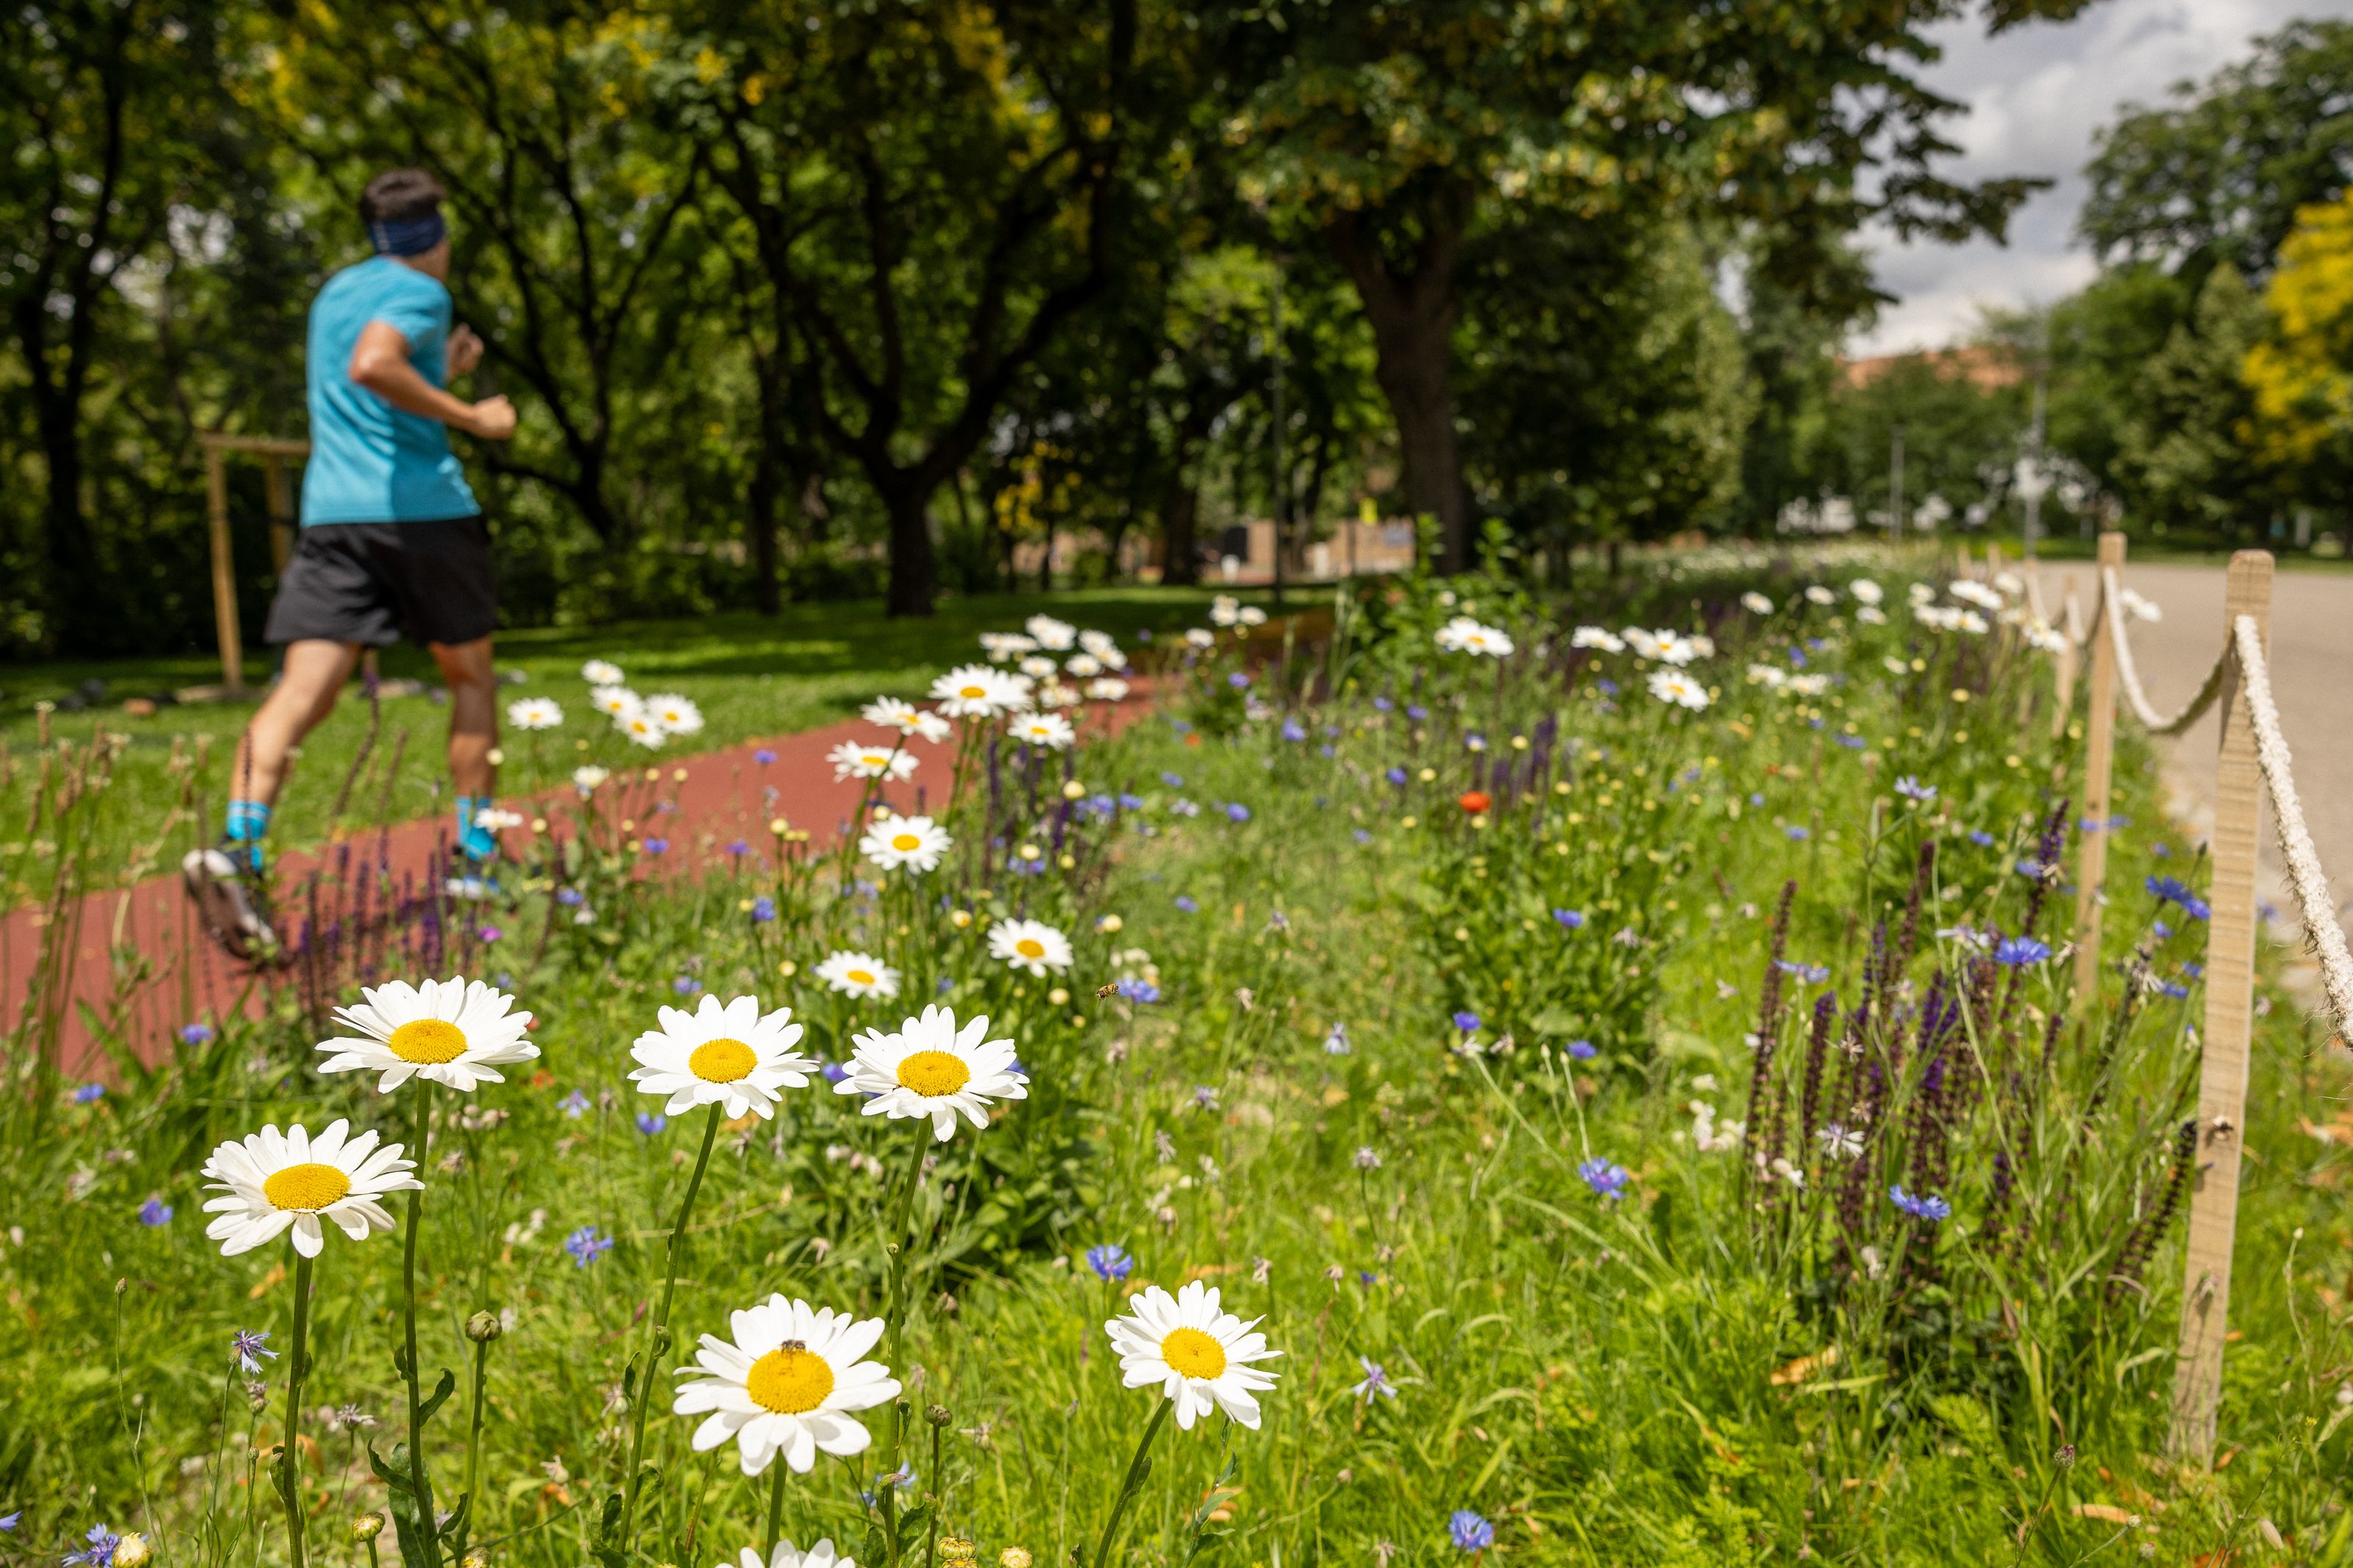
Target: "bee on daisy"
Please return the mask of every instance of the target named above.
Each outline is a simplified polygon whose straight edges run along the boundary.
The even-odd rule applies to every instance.
[[[874,997],[892,998],[899,994],[901,973],[861,951],[838,951],[829,954],[815,970],[816,976],[838,993],[861,999]]]
[[[1065,933],[1039,921],[1026,919],[1003,921],[990,929],[988,939],[990,954],[1017,969],[1025,969],[1034,977],[1043,978],[1050,970],[1059,972],[1070,969],[1074,952]]]
[[[1221,1309],[1219,1290],[1198,1280],[1184,1285],[1176,1296],[1155,1285],[1135,1296],[1129,1314],[1107,1321],[1103,1326],[1120,1359],[1124,1387],[1159,1386],[1171,1405],[1179,1428],[1188,1430],[1198,1419],[1218,1409],[1237,1424],[1256,1430],[1261,1418],[1256,1394],[1273,1387],[1276,1374],[1258,1369],[1253,1363],[1281,1356],[1256,1330],[1257,1319],[1246,1322]]]
[[[527,731],[543,731],[557,728],[562,724],[564,716],[560,705],[551,699],[532,697],[511,703],[506,712],[510,722],[516,729]]]
[[[706,1415],[691,1440],[695,1452],[708,1452],[733,1440],[737,1446],[740,1469],[746,1477],[763,1474],[780,1455],[794,1472],[809,1473],[819,1453],[846,1458],[866,1451],[872,1435],[853,1414],[885,1404],[899,1394],[902,1386],[885,1365],[863,1359],[881,1339],[885,1324],[881,1318],[860,1320],[776,1293],[765,1302],[731,1314],[731,1338],[703,1334],[693,1367],[682,1367],[673,1413]]]
[[[202,1169],[216,1196],[205,1203],[205,1211],[216,1215],[205,1232],[227,1258],[251,1251],[290,1231],[293,1248],[301,1258],[314,1258],[323,1250],[325,1225],[332,1224],[354,1242],[394,1228],[395,1221],[380,1202],[387,1194],[421,1188],[401,1143],[383,1144],[373,1129],[351,1137],[347,1121],[338,1119],[313,1140],[300,1123],[281,1132],[274,1124],[244,1138],[218,1144]]]
[[[804,1032],[786,1007],[763,1015],[756,996],[737,996],[726,1002],[706,993],[694,1013],[665,1006],[659,1011],[659,1027],[640,1034],[630,1051],[638,1067],[628,1075],[643,1093],[668,1097],[664,1113],[673,1117],[703,1104],[721,1108],[728,1118],[773,1116],[783,1089],[806,1087],[818,1064],[796,1050]]]
[[[1026,1080],[1017,1069],[1016,1046],[1010,1038],[987,1039],[989,1017],[980,1015],[959,1027],[954,1010],[934,1004],[892,1033],[870,1029],[856,1037],[845,1075],[834,1085],[837,1094],[867,1096],[861,1114],[900,1119],[930,1119],[936,1142],[952,1139],[959,1113],[978,1129],[987,1126],[992,1100],[1027,1099]]]
[[[904,869],[916,874],[933,871],[954,844],[953,838],[928,816],[903,816],[887,810],[877,814],[858,843],[860,851],[872,863],[884,869]]]
[[[919,761],[914,755],[896,747],[864,745],[851,742],[844,742],[835,746],[828,754],[837,779],[903,779],[914,772]]]
[[[667,734],[690,735],[700,732],[704,728],[704,719],[698,706],[689,699],[676,693],[661,693],[646,699],[645,707]]]
[[[379,1071],[378,1092],[390,1094],[414,1076],[467,1093],[481,1083],[504,1081],[498,1068],[537,1058],[541,1050],[525,1037],[533,1016],[512,1011],[514,998],[480,982],[456,975],[446,981],[428,979],[415,986],[402,980],[364,989],[361,1005],[336,1010],[336,1023],[356,1034],[319,1042],[317,1050],[330,1054],[319,1068],[320,1072]]]

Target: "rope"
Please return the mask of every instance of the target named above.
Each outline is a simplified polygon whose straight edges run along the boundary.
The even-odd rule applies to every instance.
[[[2317,961],[2337,1037],[2353,1044],[2353,959],[2331,906],[2327,879],[2307,828],[2295,786],[2291,759],[2272,692],[2263,647],[2254,617],[2242,615],[2232,623],[2233,647],[2243,679],[2255,736],[2258,763],[2274,803],[2274,825],[2292,888],[2299,904],[2307,946]]]
[[[2103,568],[2100,618],[2105,622],[2110,636],[2123,690],[2137,718],[2152,734],[2169,735],[2180,733],[2202,716],[2219,696],[2232,653],[2227,646],[2218,654],[2215,664],[2189,704],[2169,719],[2158,713],[2142,687],[2125,630],[2125,616],[2116,611],[2122,591],[2114,567]]]

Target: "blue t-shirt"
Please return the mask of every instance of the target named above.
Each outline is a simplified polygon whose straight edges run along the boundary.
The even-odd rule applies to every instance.
[[[350,378],[349,363],[363,330],[373,321],[385,322],[407,342],[412,366],[436,387],[445,384],[445,343],[452,321],[451,295],[441,282],[392,258],[379,256],[336,272],[321,291],[309,312],[307,379],[311,448],[301,491],[302,524],[438,521],[474,516],[480,510],[440,422],[399,410]]]

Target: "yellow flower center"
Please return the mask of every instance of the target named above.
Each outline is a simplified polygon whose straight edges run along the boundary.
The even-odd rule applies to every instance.
[[[959,697],[967,700],[977,700],[987,696],[987,688],[977,685],[967,685],[959,689]]]
[[[889,755],[884,753],[869,752],[864,754],[864,763],[871,767],[880,768],[887,765],[891,759]]]
[[[964,1060],[949,1051],[925,1050],[911,1054],[900,1063],[896,1072],[899,1084],[923,1097],[940,1097],[955,1094],[970,1081],[970,1069]]]
[[[279,1210],[317,1212],[344,1198],[351,1191],[350,1176],[341,1168],[326,1163],[310,1163],[289,1166],[269,1176],[263,1184],[264,1195]]]
[[[860,968],[853,968],[844,971],[844,977],[853,984],[860,985],[871,985],[876,984],[876,977],[872,972]]]
[[[723,1037],[713,1039],[695,1047],[689,1058],[689,1069],[698,1078],[712,1083],[731,1083],[743,1079],[752,1072],[757,1064],[756,1053],[747,1045],[737,1039]]]
[[[1228,1363],[1225,1351],[1216,1339],[1201,1330],[1190,1327],[1177,1327],[1165,1338],[1161,1346],[1163,1361],[1173,1370],[1187,1378],[1214,1379],[1223,1373]]]
[[[1035,960],[1042,958],[1046,951],[1044,944],[1034,938],[1025,938],[1020,939],[1014,944],[1016,952],[1027,959]]]
[[[412,1021],[396,1027],[386,1042],[391,1052],[404,1061],[417,1064],[439,1064],[452,1061],[463,1053],[468,1044],[464,1032],[449,1022],[430,1018]]]
[[[892,837],[891,846],[894,850],[903,853],[911,853],[920,848],[923,841],[920,836],[911,833],[901,833]]]
[[[747,1394],[763,1408],[778,1414],[804,1414],[818,1408],[835,1388],[834,1370],[823,1356],[795,1345],[787,1345],[759,1357],[747,1375]]]

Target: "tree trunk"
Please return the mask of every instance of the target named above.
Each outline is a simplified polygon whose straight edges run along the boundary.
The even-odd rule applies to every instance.
[[[928,504],[934,487],[902,473],[891,483],[876,487],[881,491],[888,515],[890,571],[886,605],[889,616],[930,616],[934,611],[937,591],[937,556],[930,529]]]
[[[1172,585],[1196,585],[1199,580],[1198,530],[1198,487],[1197,478],[1188,472],[1188,465],[1180,462],[1170,477],[1161,509],[1163,545],[1162,584]]]
[[[1398,426],[1407,503],[1412,513],[1434,515],[1439,520],[1442,572],[1462,571],[1470,563],[1470,496],[1463,478],[1451,385],[1452,335],[1457,311],[1453,270],[1467,198],[1443,197],[1432,204],[1411,271],[1398,270],[1356,214],[1327,226],[1325,241],[1354,283],[1374,334],[1377,353],[1376,374]]]
[[[765,436],[748,488],[745,524],[756,607],[763,616],[775,616],[780,610],[777,550],[778,514],[785,486],[782,466],[772,441]]]

